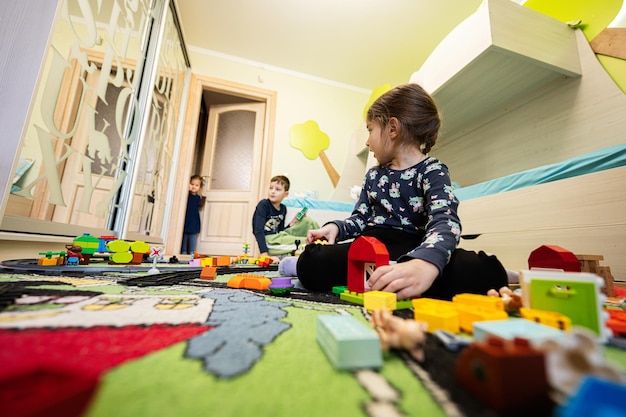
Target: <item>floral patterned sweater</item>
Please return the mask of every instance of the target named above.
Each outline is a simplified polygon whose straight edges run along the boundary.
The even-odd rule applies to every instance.
[[[459,203],[453,192],[447,166],[435,158],[429,157],[416,165],[403,170],[398,170],[377,166],[368,170],[364,179],[360,196],[350,217],[342,221],[333,221],[339,228],[338,241],[360,236],[366,227],[389,227],[401,229],[408,233],[424,235],[420,245],[398,259],[400,262],[415,258],[428,261],[443,270],[460,239],[461,226],[457,211]]]

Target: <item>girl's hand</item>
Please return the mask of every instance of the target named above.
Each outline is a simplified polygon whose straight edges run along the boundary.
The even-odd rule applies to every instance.
[[[334,244],[337,236],[339,232],[339,229],[337,225],[333,223],[330,223],[318,229],[313,229],[308,231],[306,241],[307,244],[312,243],[317,240],[325,238],[329,244]]]
[[[434,265],[426,261],[419,259],[414,259],[409,261],[378,267],[371,276],[367,283],[370,289],[374,290],[390,292],[396,292],[398,300],[408,299],[420,296],[430,287],[439,274],[439,269]]]

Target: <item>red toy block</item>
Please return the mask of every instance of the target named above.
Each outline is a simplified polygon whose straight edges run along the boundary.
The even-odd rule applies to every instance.
[[[610,309],[605,309],[603,310],[609,314],[609,318],[606,322],[606,326],[612,331],[614,336],[618,337],[622,337],[626,336],[626,311],[622,310]]]
[[[532,347],[527,339],[517,338],[509,341],[493,336],[489,336],[485,342],[475,342],[464,350],[459,356],[455,366],[455,375],[457,382],[493,409],[499,412],[527,410],[537,410],[549,407],[550,403],[548,396],[549,388],[545,366],[544,353]]]
[[[579,259],[574,253],[556,245],[543,245],[533,251],[532,251],[528,259],[528,264],[530,269],[535,268],[542,268],[557,269],[569,272],[581,272],[581,268]]]
[[[359,293],[365,293],[365,283],[373,271],[380,266],[389,265],[389,254],[384,244],[374,237],[365,236],[361,236],[354,241],[351,245],[348,254],[348,271],[347,286],[349,291]]]

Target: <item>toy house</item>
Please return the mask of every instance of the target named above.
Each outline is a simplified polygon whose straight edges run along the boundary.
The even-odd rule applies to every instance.
[[[365,284],[369,277],[377,267],[389,264],[389,254],[385,246],[378,239],[367,236],[361,236],[354,241],[351,246],[348,253],[348,291],[359,293],[365,293]]]
[[[528,266],[530,269],[535,268],[558,269],[571,272],[580,272],[581,270],[580,263],[575,254],[568,250],[556,245],[543,245],[532,251],[528,259]]]

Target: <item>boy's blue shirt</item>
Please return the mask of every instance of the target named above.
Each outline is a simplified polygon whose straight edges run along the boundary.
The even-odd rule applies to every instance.
[[[268,247],[266,242],[265,235],[275,234],[285,229],[285,220],[287,212],[287,208],[284,204],[280,203],[280,210],[277,210],[268,199],[262,199],[257,205],[252,220],[253,232],[261,253],[268,252]]]

